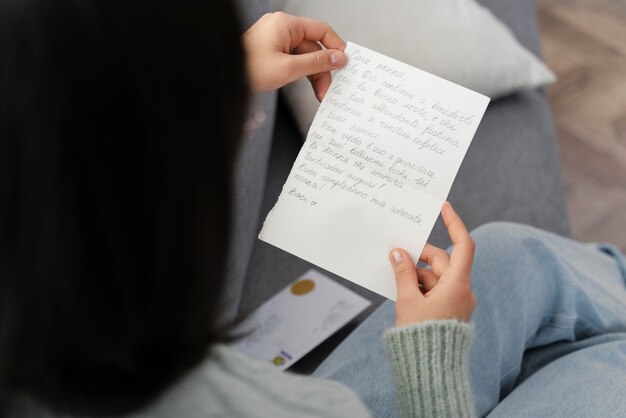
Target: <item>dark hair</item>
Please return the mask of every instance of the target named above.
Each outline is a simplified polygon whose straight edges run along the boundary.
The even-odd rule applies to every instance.
[[[95,415],[127,413],[145,405],[206,356],[208,346],[224,337],[218,326],[225,254],[228,236],[231,168],[235,149],[242,132],[248,94],[240,23],[232,2],[221,0],[139,0],[120,2],[108,0],[2,0],[0,8],[0,389],[6,406],[15,394],[25,394],[57,411]]]

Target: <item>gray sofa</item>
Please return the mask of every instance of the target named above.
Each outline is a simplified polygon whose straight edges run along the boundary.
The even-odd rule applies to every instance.
[[[491,221],[504,220],[525,223],[568,236],[569,231],[553,123],[545,92],[540,90],[520,92],[491,103],[478,130],[449,196],[470,229]],[[251,311],[313,265],[259,240],[257,236],[265,216],[275,203],[303,140],[287,107],[275,92],[255,98],[262,106],[267,116],[266,122],[243,143],[237,163],[233,237],[228,266],[229,283],[225,303],[225,318],[233,318]],[[539,37],[534,0],[478,0],[513,30],[519,41],[535,54],[540,55]],[[327,272],[332,277],[372,301],[372,306],[349,325],[293,367],[294,371],[309,372],[362,320],[383,301],[382,297]],[[268,9],[267,0],[241,0],[244,22],[249,25]],[[430,237],[430,243],[445,247],[449,244],[445,229],[439,219]]]

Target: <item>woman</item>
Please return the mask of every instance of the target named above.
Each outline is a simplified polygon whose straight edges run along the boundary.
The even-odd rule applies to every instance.
[[[354,392],[338,383],[277,373],[272,368],[237,355],[219,343],[229,340],[228,328],[219,322],[225,252],[228,240],[230,178],[233,156],[242,133],[249,91],[273,90],[299,77],[309,76],[316,96],[321,99],[330,84],[330,71],[344,64],[343,41],[324,23],[280,14],[266,15],[242,37],[233,4],[225,1],[136,1],[119,4],[109,1],[37,1],[0,3],[0,383],[5,416],[109,416],[126,414],[141,417],[238,416],[368,416],[368,410]],[[397,326],[384,334],[397,384],[398,411],[405,416],[483,415],[496,406],[500,395],[510,390],[523,353],[542,323],[529,316],[483,315],[476,322],[471,361],[485,366],[477,371],[469,367],[470,319],[476,303],[470,284],[470,271],[483,306],[515,308],[515,302],[524,301],[525,310],[576,317],[578,305],[563,297],[557,308],[550,304],[560,293],[544,283],[563,283],[562,288],[578,288],[569,271],[551,257],[543,277],[531,289],[511,291],[510,302],[498,304],[507,290],[489,281],[518,275],[492,269],[501,249],[511,248],[509,264],[517,257],[532,268],[535,253],[515,242],[574,244],[520,228],[508,230],[504,244],[493,244],[502,227],[477,233],[477,261],[472,272],[474,242],[449,203],[441,211],[455,246],[451,254],[427,245],[422,257],[433,269],[416,269],[408,254],[399,248],[389,255],[398,283],[398,304],[386,304],[332,355],[317,374],[332,374],[356,388],[376,416],[395,409],[384,357],[377,353],[390,306],[395,312]],[[608,304],[604,292],[585,299],[580,311],[592,312],[599,318],[593,332],[624,330],[623,306]],[[615,258],[587,249],[594,268],[607,276],[595,289],[610,288],[618,298],[626,292]],[[542,330],[536,347],[570,338],[574,344],[587,334],[575,333],[569,337]],[[484,382],[474,379],[495,364],[508,367]],[[344,369],[365,358],[369,365],[352,370],[369,376],[359,380]],[[514,340],[498,340],[515,333],[504,325],[521,324]],[[356,351],[353,344],[369,334],[376,336]],[[578,257],[586,251],[577,247],[561,257]],[[389,392],[379,399],[367,391]],[[546,244],[547,255],[556,251]],[[494,324],[505,329],[494,333]]]

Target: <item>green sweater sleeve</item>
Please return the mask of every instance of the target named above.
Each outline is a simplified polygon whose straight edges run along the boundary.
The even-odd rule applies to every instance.
[[[475,411],[468,378],[468,355],[471,337],[471,329],[468,324],[454,320],[441,320],[388,329],[384,337],[392,364],[396,383],[399,416],[403,418],[416,417],[475,417]]]

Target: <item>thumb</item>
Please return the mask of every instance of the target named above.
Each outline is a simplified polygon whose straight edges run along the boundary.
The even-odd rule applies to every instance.
[[[347,58],[343,51],[336,49],[322,49],[313,52],[295,55],[290,56],[293,61],[291,78],[296,79],[305,76],[326,72],[337,69],[346,64]]]
[[[389,258],[395,274],[397,289],[397,301],[406,298],[423,297],[421,291],[420,293],[416,268],[409,254],[403,249],[396,248],[391,251],[389,255]]]

